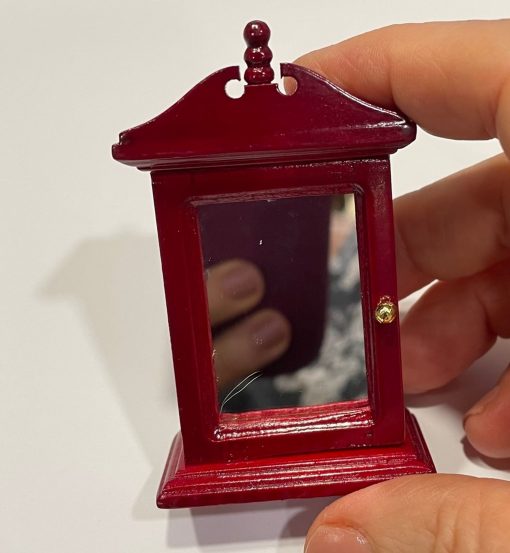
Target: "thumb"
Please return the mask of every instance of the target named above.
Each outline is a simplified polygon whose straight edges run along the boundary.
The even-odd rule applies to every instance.
[[[375,485],[340,499],[325,509],[314,522],[308,533],[304,553],[431,553],[439,551],[444,553],[507,552],[510,536],[510,483],[503,481],[462,476],[444,475],[426,475],[405,477]]]

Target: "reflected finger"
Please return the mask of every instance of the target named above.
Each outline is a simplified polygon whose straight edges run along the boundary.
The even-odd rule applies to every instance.
[[[240,259],[232,259],[217,264],[208,269],[206,282],[210,321],[212,326],[219,324],[247,312],[258,304],[264,295],[265,285],[262,273],[253,263]]]
[[[285,317],[277,311],[272,309],[263,309],[242,320],[219,335],[214,342],[214,362],[219,388],[224,390],[237,383],[251,373],[264,367],[281,356],[289,347],[291,336],[291,326]]]

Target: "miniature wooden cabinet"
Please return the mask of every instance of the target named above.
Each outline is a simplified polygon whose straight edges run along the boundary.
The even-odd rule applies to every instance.
[[[169,109],[151,121],[122,133],[112,152],[116,160],[151,172],[182,431],[174,440],[157,499],[160,508],[325,495],[341,495],[369,484],[402,475],[429,472],[435,470],[415,420],[403,407],[389,155],[414,140],[415,126],[401,114],[360,101],[312,71],[292,64],[281,64],[281,75],[295,79],[297,87],[293,94],[285,94],[273,82],[268,26],[256,20],[245,27],[247,71],[244,93],[239,99],[227,96],[226,83],[240,78],[239,67],[227,67],[206,78]],[[208,285],[218,267],[228,268],[233,261],[256,268],[264,284],[259,303],[214,325],[210,309],[213,301]],[[264,364],[251,366],[249,357],[242,366],[243,352],[229,358],[237,379],[220,375],[221,340],[228,336],[234,348],[264,346],[270,352],[269,336],[275,317],[286,322],[286,348]],[[331,274],[331,268],[343,258],[348,271]],[[265,317],[271,321],[250,333],[250,324]],[[342,225],[346,228],[335,239],[334,232]],[[349,301],[345,282],[351,282]],[[359,327],[359,336],[350,331]]]

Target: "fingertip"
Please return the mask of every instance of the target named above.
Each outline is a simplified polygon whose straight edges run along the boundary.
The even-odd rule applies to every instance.
[[[216,337],[214,344],[215,351],[214,362],[220,386],[223,389],[237,382],[254,371],[259,371],[282,356],[289,347],[291,340],[291,324],[281,313],[274,309],[266,308],[255,312],[225,330]]]
[[[467,440],[476,451],[483,456],[492,459],[505,459],[510,457],[510,445],[506,444],[502,444],[497,435],[489,429],[483,421],[483,418],[478,416],[469,416],[464,419],[464,428]]]
[[[510,147],[504,109],[498,110],[498,93],[508,73],[508,40],[509,20],[489,21],[410,23],[385,27],[371,31],[300,57],[296,62],[320,73],[352,94],[380,106],[397,107],[428,132],[449,138],[466,139],[484,139],[494,137],[496,129],[502,129],[499,137],[506,152]],[[499,105],[505,104],[502,98]]]
[[[427,392],[442,386],[448,382],[449,376],[443,373],[437,371],[437,364],[430,357],[433,352],[428,345],[428,341],[421,335],[412,333],[412,331],[407,332],[403,325],[401,348],[403,387],[406,394],[418,394]]]
[[[365,537],[358,531],[354,529],[346,527],[330,526],[318,526],[307,540],[305,546],[305,553],[372,553],[373,550]]]
[[[256,265],[249,261],[241,259],[232,259],[222,264],[221,286],[223,290],[231,299],[239,301],[249,298],[251,302],[259,302],[264,293],[265,285],[262,273]]]
[[[418,496],[427,496],[431,503],[435,503],[436,487],[442,488],[448,485],[449,481],[446,476],[430,475],[403,477],[373,485],[345,496],[333,502],[320,513],[312,525],[308,533],[305,546],[305,553],[353,552],[386,551],[383,545],[388,540],[392,542],[394,553],[404,551],[399,538],[406,536],[415,538],[422,522],[433,509],[432,505],[426,510],[416,510],[412,508]],[[372,508],[377,504],[377,509]]]
[[[510,433],[508,425],[510,414],[510,374],[508,368],[499,383],[473,406],[464,417],[464,428],[468,441],[478,452],[487,457],[497,459],[510,458]]]
[[[508,77],[502,86],[500,94],[500,99],[496,116],[496,134],[508,158],[510,158],[510,77]]]
[[[423,393],[443,387],[456,377],[464,367],[463,360],[457,360],[458,355],[453,359],[448,354],[449,348],[457,339],[456,335],[450,336],[454,324],[449,324],[448,319],[442,318],[440,322],[435,321],[438,306],[435,301],[429,302],[426,297],[422,297],[411,309],[403,321],[401,327],[401,350],[403,383],[405,392],[409,394],[416,394]]]
[[[261,310],[253,316],[250,322],[252,330],[252,341],[254,346],[258,351],[262,350],[267,352],[270,360],[275,359],[285,352],[290,345],[291,335],[291,325],[287,318],[281,313],[275,309],[267,308]]]
[[[401,344],[404,388],[407,393],[420,393],[439,388],[446,385],[457,377],[494,344],[495,337],[489,330],[486,311],[480,301],[480,278],[474,277],[449,281],[440,281],[431,286],[410,309],[401,326]]]
[[[221,323],[247,312],[258,304],[263,298],[265,291],[265,282],[261,270],[252,262],[242,259],[231,259],[219,263],[209,268],[206,274],[206,284],[210,319],[213,326]]]
[[[306,553],[342,553],[370,551],[369,544],[374,551],[398,553],[439,551],[499,551],[498,546],[503,552],[508,541],[508,523],[510,486],[505,482],[458,475],[440,475],[435,474],[404,477],[374,485],[340,499],[325,509],[313,524],[308,535]],[[311,544],[318,546],[311,550]],[[329,547],[319,547],[324,543]]]

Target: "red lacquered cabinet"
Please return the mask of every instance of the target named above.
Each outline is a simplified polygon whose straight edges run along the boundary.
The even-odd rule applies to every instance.
[[[281,75],[293,78],[298,88],[288,96],[273,83],[268,25],[256,20],[245,28],[247,71],[243,96],[231,99],[226,92],[227,82],[240,79],[239,67],[227,67],[206,78],[167,111],[146,123],[122,133],[112,152],[115,159],[151,173],[178,398],[181,431],[173,443],[157,497],[158,506],[166,508],[312,496],[341,495],[376,482],[403,475],[435,471],[415,419],[403,407],[389,155],[415,139],[415,126],[404,115],[360,101],[310,70],[291,64],[281,64]],[[243,261],[258,267],[266,282],[261,301],[266,317],[276,312],[287,320],[287,350],[259,366],[253,357],[242,363],[243,354],[222,359],[216,355],[227,342],[241,351],[250,325],[261,312],[254,304],[215,323],[212,304],[218,299],[220,313],[232,298],[213,297],[215,272]],[[338,302],[344,290],[327,272],[332,263],[330,220],[345,220],[351,204],[355,222],[349,239],[355,243],[358,304]],[[363,388],[333,400],[327,382],[343,382],[342,360],[335,359],[335,340],[330,338],[329,366],[337,367],[329,378],[320,362],[330,323],[335,329],[353,382],[363,363]],[[326,374],[325,401],[304,401],[305,393],[278,392],[313,374]],[[362,329],[358,365],[349,359],[348,328],[354,328],[358,311]],[[345,256],[346,246],[340,246],[334,255]],[[241,398],[252,390],[250,402]],[[230,407],[235,395],[238,407]]]

